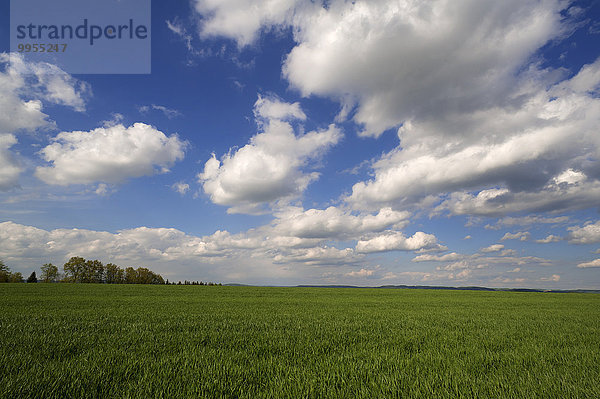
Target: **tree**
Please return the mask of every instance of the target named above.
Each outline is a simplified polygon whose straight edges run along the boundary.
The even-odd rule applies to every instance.
[[[51,263],[46,263],[48,264],[44,264],[41,268],[42,273],[41,274],[41,281],[48,283],[53,282],[57,282],[59,278],[59,268]]]
[[[24,281],[23,278],[22,274],[19,272],[15,272],[17,273],[11,273],[9,276],[9,281],[7,282],[14,283],[21,283]]]
[[[33,271],[29,277],[28,276],[27,283],[37,283],[38,281],[35,270]]]
[[[141,267],[139,267],[136,271],[137,276],[136,281],[136,283],[141,284],[152,284],[153,282],[154,273],[152,273],[149,269]]]
[[[72,257],[63,267],[65,275],[64,282],[83,283],[132,284],[165,284],[163,277],[144,267],[139,267],[137,270],[132,267],[128,267],[124,270],[115,264],[109,263],[105,266],[99,260],[87,260],[81,257]],[[42,271],[46,274],[46,270],[52,271],[53,265],[49,264],[43,266]]]
[[[6,266],[2,260],[0,260],[0,283],[4,283],[9,282],[10,276],[10,269]]]
[[[77,283],[82,282],[83,277],[85,268],[85,259],[81,257],[71,257],[68,262],[63,265],[63,269],[65,276],[63,281],[68,282]]]
[[[85,282],[92,283],[104,283],[104,266],[101,261],[95,260],[88,260],[85,264]]]
[[[105,267],[105,282],[108,284],[119,284],[124,282],[124,270],[112,263],[108,263]]]
[[[125,270],[125,277],[124,282],[127,284],[136,284],[137,282],[137,274],[136,270],[132,267],[127,267]]]

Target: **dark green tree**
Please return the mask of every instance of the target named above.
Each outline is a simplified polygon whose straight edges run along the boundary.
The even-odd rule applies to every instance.
[[[38,281],[35,270],[33,271],[29,277],[28,276],[27,283],[37,283]]]
[[[4,283],[9,282],[10,276],[11,275],[10,270],[4,263],[1,259],[0,262],[0,283]]]

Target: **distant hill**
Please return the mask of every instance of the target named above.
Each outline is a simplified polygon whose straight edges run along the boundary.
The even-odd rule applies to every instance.
[[[445,290],[481,291],[497,291],[520,292],[539,292],[562,293],[600,293],[600,290],[585,290],[581,289],[569,290],[550,290],[526,288],[494,288],[474,286],[457,287],[447,286],[430,286],[408,285],[387,285],[375,287],[356,286],[348,285],[299,285],[296,287],[313,288],[364,288],[387,289],[422,289]]]

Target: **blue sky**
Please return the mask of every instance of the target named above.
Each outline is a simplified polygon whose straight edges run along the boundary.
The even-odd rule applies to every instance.
[[[172,280],[206,280],[258,284],[395,284],[600,289],[600,97],[600,5],[592,1],[433,1],[305,2],[294,0],[269,1],[198,0],[152,3],[152,74],[78,74],[10,53],[9,2],[3,1],[0,25],[0,258],[14,270],[29,273],[48,261],[61,265],[72,255],[128,266],[146,266]]]

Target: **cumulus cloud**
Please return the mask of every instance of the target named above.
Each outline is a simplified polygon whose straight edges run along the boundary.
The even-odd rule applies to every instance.
[[[283,70],[289,81],[305,95],[315,94],[340,98],[346,108],[358,104],[353,120],[365,126],[364,134],[379,135],[382,131],[411,119],[420,119],[433,113],[448,114],[455,110],[471,112],[494,105],[506,98],[507,84],[514,82],[514,73],[531,54],[550,39],[562,33],[560,10],[564,5],[558,1],[539,3],[525,3],[517,1],[490,4],[467,0],[456,5],[441,1],[423,3],[379,1],[333,1],[325,8],[309,14],[297,13],[293,23],[296,28],[295,38],[297,43],[286,59]]]
[[[299,134],[295,133],[291,121],[306,118],[298,104],[287,104],[275,99],[259,97],[255,105],[255,113],[260,132],[250,139],[250,143],[235,151],[231,150],[219,160],[215,155],[205,163],[204,171],[197,176],[204,190],[215,204],[229,206],[228,213],[261,213],[267,205],[276,201],[294,198],[302,194],[309,184],[318,178],[319,173],[309,170],[308,162],[319,158],[326,151],[343,137],[341,131],[333,125],[324,130]]]
[[[94,192],[98,195],[103,196],[107,195],[109,193],[109,189],[108,185],[104,183],[100,183]]]
[[[588,262],[581,263],[576,266],[579,268],[591,268],[600,267],[600,259],[595,259],[595,260]]]
[[[275,213],[277,218],[274,224],[274,231],[281,235],[286,235],[304,238],[339,239],[351,239],[367,233],[380,232],[390,228],[401,229],[407,225],[410,213],[395,211],[390,208],[384,208],[373,214],[365,213],[353,214],[349,211],[332,206],[326,209],[310,209],[305,211],[301,208],[291,207]]]
[[[523,232],[511,233],[507,232],[501,239],[501,241],[508,240],[514,240],[527,241],[530,237],[530,233],[528,232]]]
[[[545,244],[549,243],[558,242],[562,240],[563,239],[559,236],[557,236],[550,234],[552,235],[548,235],[546,238],[542,239],[539,239],[535,241],[536,243]]]
[[[152,175],[156,173],[165,173],[177,161],[183,159],[186,143],[180,140],[177,135],[168,136],[151,126],[141,123],[136,123],[129,127],[119,124],[113,126],[98,128],[88,132],[78,131],[60,133],[53,139],[53,143],[39,151],[45,161],[53,164],[49,166],[38,167],[35,173],[38,178],[49,184],[59,185],[80,184],[90,184],[95,182],[120,183],[130,178]]]
[[[296,45],[286,58],[283,68],[286,78],[305,95],[315,94],[340,98],[347,112],[356,103],[355,121],[365,125],[365,133],[374,135],[408,120],[437,113],[470,112],[505,102],[507,86],[515,82],[516,72],[538,48],[570,29],[560,13],[568,5],[559,1],[525,3],[513,0],[498,4],[464,1],[458,4],[436,1],[424,3],[377,1],[335,1],[307,3],[294,0],[277,0],[264,2],[196,0],[196,11],[202,15],[201,30],[203,35],[217,35],[235,39],[240,47],[252,43],[261,31],[288,26],[293,28]],[[446,106],[451,100],[453,108]]]
[[[0,191],[4,191],[16,187],[18,184],[18,178],[22,170],[22,169],[14,158],[9,150],[11,147],[17,143],[17,138],[11,134],[0,134]]]
[[[206,37],[215,36],[224,36],[234,39],[241,47],[250,44],[256,40],[260,31],[264,29],[269,29],[274,26],[283,24],[287,19],[292,17],[296,4],[300,3],[299,0],[272,0],[257,2],[250,0],[195,0],[195,11],[205,16],[201,25],[201,35]]]
[[[57,229],[49,231],[10,222],[0,223],[0,254],[8,258],[20,257],[31,258],[50,256],[55,256],[66,258],[73,256],[95,257],[103,259],[108,258],[119,260],[178,260],[197,257],[209,257],[222,256],[227,253],[227,247],[220,246],[215,239],[190,236],[176,229],[139,227],[139,228],[122,230],[116,233],[79,229]]]
[[[494,244],[487,247],[481,249],[481,252],[485,253],[498,252],[504,249],[504,245],[500,244]]]
[[[85,98],[89,93],[89,85],[75,79],[54,65],[43,63],[30,63],[25,61],[21,54],[13,53],[0,53],[0,191],[4,191],[18,186],[18,179],[22,170],[10,148],[18,143],[15,134],[24,131],[33,131],[40,129],[52,128],[54,124],[42,110],[44,103],[57,104],[73,108],[77,111],[85,110]]]
[[[158,272],[170,273],[183,265],[187,268],[199,269],[219,279],[249,280],[251,276],[258,277],[257,283],[284,276],[296,276],[289,283],[295,281],[305,273],[317,273],[319,281],[325,274],[341,277],[355,277],[375,279],[409,279],[447,284],[451,281],[468,281],[481,284],[493,277],[496,269],[491,266],[511,268],[527,266],[542,266],[553,265],[550,260],[528,256],[519,257],[505,256],[460,255],[455,253],[437,256],[427,254],[417,256],[415,262],[429,260],[442,263],[435,272],[389,271],[384,267],[369,265],[369,252],[405,250],[418,252],[426,248],[438,250],[440,246],[434,236],[419,232],[407,238],[396,232],[373,235],[368,239],[360,240],[356,249],[346,247],[342,244],[333,246],[330,240],[277,235],[272,225],[266,225],[235,234],[225,231],[217,231],[211,235],[199,236],[191,235],[173,228],[157,228],[141,227],[110,232],[81,229],[62,229],[46,230],[10,222],[0,223],[0,258],[22,267],[50,260],[60,263],[72,256],[80,256],[127,265],[150,265]]]
[[[349,265],[359,261],[364,257],[350,248],[340,249],[322,244],[319,240],[304,240],[291,237],[274,237],[270,235],[271,231],[267,228],[252,229],[238,234],[232,234],[226,231],[217,231],[210,235],[200,237],[187,234],[179,230],[171,228],[153,228],[143,227],[121,230],[115,233],[82,229],[57,229],[49,231],[11,222],[2,222],[0,226],[0,258],[28,260],[49,257],[66,259],[72,256],[77,256],[133,262],[152,262],[156,263],[194,261],[211,262],[253,259],[251,263],[322,265]]]
[[[358,271],[352,271],[348,273],[346,273],[346,276],[351,277],[369,277],[374,275],[376,271],[372,270],[366,269],[363,268]]]
[[[438,210],[447,210],[454,214],[473,214],[490,215],[524,211],[587,207],[597,203],[599,184],[595,169],[588,159],[594,159],[600,147],[600,140],[593,127],[599,122],[596,116],[600,109],[600,100],[585,92],[571,92],[566,89],[568,81],[557,84],[547,91],[536,94],[521,109],[491,110],[488,115],[479,115],[477,123],[471,126],[469,121],[460,124],[471,132],[482,129],[492,136],[483,135],[476,140],[464,137],[458,141],[443,131],[431,132],[431,127],[414,123],[402,127],[399,134],[403,139],[403,148],[387,154],[374,164],[375,179],[355,184],[349,200],[356,203],[387,203],[414,200],[426,195],[438,195],[448,192],[452,193],[450,199],[444,201]],[[432,148],[426,137],[431,134],[445,138],[450,144]],[[415,135],[415,143],[403,138]],[[596,69],[600,68],[600,60],[591,65]],[[477,190],[473,194],[465,189]]]
[[[595,223],[588,223],[581,227],[578,226],[570,227],[567,230],[569,231],[568,238],[569,243],[574,244],[591,244],[600,242],[600,221],[596,221]]]
[[[188,192],[190,188],[189,184],[187,184],[183,182],[176,182],[178,183],[174,183],[171,187],[172,189],[182,195],[184,195]]]
[[[412,259],[412,262],[425,262],[429,261],[440,262],[454,261],[462,259],[465,256],[454,252],[446,254],[442,255],[437,255],[427,254],[419,255]]]
[[[306,115],[302,110],[298,102],[292,103],[287,103],[274,96],[270,96],[264,97],[260,95],[254,106],[254,113],[257,119],[264,119],[268,121],[272,119],[281,120],[306,120]]]
[[[536,215],[529,215],[531,216],[517,217],[505,217],[501,218],[494,224],[489,224],[484,227],[487,229],[498,230],[504,227],[521,226],[528,226],[538,224],[561,224],[565,223],[569,221],[569,216],[551,217],[547,217]]]
[[[421,232],[417,232],[412,236],[408,238],[399,232],[386,232],[369,238],[365,238],[358,241],[356,245],[356,250],[360,253],[367,253],[391,251],[411,251],[437,249],[441,247],[434,235]]]
[[[559,282],[561,278],[561,276],[556,274],[551,275],[553,276],[547,277],[542,277],[541,276],[540,281],[551,282]]]
[[[465,215],[498,216],[513,213],[530,212],[567,211],[590,208],[597,205],[600,192],[600,181],[596,181],[567,187],[560,187],[551,183],[534,192],[512,192],[508,189],[489,189],[483,190],[478,193],[460,192],[453,193],[436,208],[434,213],[438,214],[446,211],[453,215]]]
[[[303,248],[295,248],[288,250],[281,251],[273,257],[274,262],[279,263],[288,263],[301,262],[308,265],[346,265],[355,263],[362,259],[361,255],[356,253],[352,248],[339,249],[334,247],[324,246],[323,247]]]
[[[40,63],[26,62],[21,54],[15,53],[0,53],[0,81],[0,107],[3,111],[0,116],[0,131],[11,132],[21,129],[32,130],[50,125],[46,115],[42,111],[42,101],[49,103],[70,107],[78,111],[85,111],[85,98],[91,94],[90,86],[86,83],[78,80],[54,65],[42,62]]]
[[[439,201],[432,214],[442,213],[499,216],[517,212],[580,209],[598,205],[600,185],[597,161],[600,145],[596,127],[600,122],[600,101],[595,94],[600,80],[600,60],[585,66],[567,80],[565,71],[542,67],[533,61],[538,50],[551,41],[568,37],[581,16],[566,2],[555,0],[537,2],[505,1],[501,3],[466,0],[454,5],[442,0],[423,3],[385,1],[341,1],[315,2],[307,6],[295,1],[274,1],[258,6],[251,2],[197,0],[196,9],[202,15],[201,30],[204,35],[220,35],[236,40],[240,46],[252,43],[262,31],[282,27],[292,27],[295,45],[285,59],[282,70],[289,83],[304,95],[320,95],[340,101],[341,109],[338,120],[350,117],[363,128],[362,135],[377,136],[390,127],[398,127],[399,146],[373,163],[373,179],[356,183],[346,200],[358,209],[378,209],[385,206],[400,207]]]

